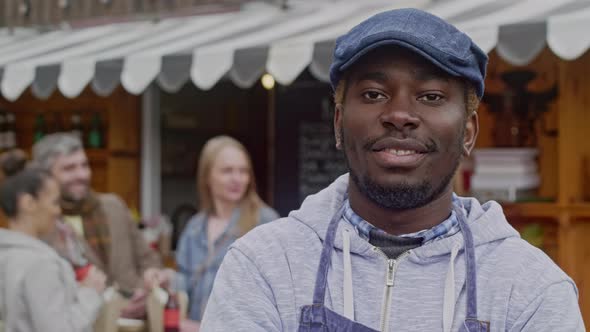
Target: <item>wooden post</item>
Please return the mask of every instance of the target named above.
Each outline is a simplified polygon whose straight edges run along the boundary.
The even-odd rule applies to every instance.
[[[161,213],[161,134],[160,130],[161,126],[160,99],[160,91],[158,86],[153,82],[142,95],[141,112],[142,125],[140,131],[142,136],[141,143],[141,165],[140,206],[142,217],[148,217]]]

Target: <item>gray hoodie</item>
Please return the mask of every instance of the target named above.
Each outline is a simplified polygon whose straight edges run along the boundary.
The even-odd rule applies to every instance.
[[[50,247],[43,242],[37,239],[18,232],[0,229],[0,320],[4,321],[5,332],[80,332],[92,331],[92,327],[100,309],[102,302],[100,295],[94,289],[78,287],[72,267]]]
[[[290,213],[289,217],[258,227],[234,243],[223,261],[204,315],[201,331],[297,331],[300,307],[311,304],[322,243],[330,219],[342,204],[348,184],[348,175],[344,175],[324,190],[307,198],[299,209]],[[348,222],[341,220],[336,235],[325,303],[331,310],[343,315],[343,230],[349,233],[352,270],[355,321],[380,331],[380,326],[385,320],[386,331],[443,331],[443,314],[452,316],[452,331],[457,331],[466,314],[465,267],[461,233],[432,242],[412,250],[398,258],[388,311],[383,312],[386,290],[387,257],[356,233]],[[500,206],[495,201],[480,205],[476,199],[460,198],[467,213],[467,222],[473,232],[477,266],[478,318],[490,322],[491,331],[585,331],[577,299],[577,290],[573,281],[540,250],[528,244],[507,222]],[[453,282],[444,282],[448,275],[452,276]]]

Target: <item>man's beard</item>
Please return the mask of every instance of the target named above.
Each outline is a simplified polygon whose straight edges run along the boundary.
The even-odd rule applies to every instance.
[[[414,209],[424,206],[431,202],[441,194],[445,190],[452,179],[459,162],[457,161],[457,165],[452,172],[443,178],[437,187],[425,180],[415,185],[404,182],[386,187],[374,182],[370,177],[365,174],[361,178],[350,168],[350,176],[363,195],[368,198],[377,205],[383,208],[396,211]]]
[[[74,194],[70,193],[67,189],[65,186],[61,188],[61,199],[64,201],[72,203],[79,203],[83,201],[88,197],[90,189],[87,187],[85,192],[81,194]]]
[[[426,179],[419,183],[413,185],[406,182],[385,186],[379,184],[366,174],[359,175],[350,166],[349,156],[346,153],[346,141],[341,128],[341,137],[346,160],[350,174],[352,180],[362,194],[378,206],[390,210],[396,211],[414,209],[424,206],[431,202],[444,192],[453,178],[455,173],[458,168],[461,161],[461,153],[463,146],[463,138],[464,128],[453,150],[446,153],[456,153],[458,154],[449,172],[437,183],[430,182]]]

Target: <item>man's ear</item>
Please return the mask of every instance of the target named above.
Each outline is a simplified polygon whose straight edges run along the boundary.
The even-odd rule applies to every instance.
[[[463,155],[466,157],[470,156],[471,152],[475,145],[477,137],[479,130],[479,123],[478,116],[477,112],[473,112],[473,113],[469,115],[466,122],[466,126],[464,134],[463,149]]]
[[[335,105],[334,122],[334,131],[335,135],[336,147],[339,150],[343,149],[342,148],[342,139],[341,135],[342,129],[343,104],[339,103]]]

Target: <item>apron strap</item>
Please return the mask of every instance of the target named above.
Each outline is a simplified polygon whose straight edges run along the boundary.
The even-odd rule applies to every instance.
[[[333,247],[337,226],[342,217],[345,206],[343,203],[338,212],[333,217],[326,232],[317,273],[314,291],[313,304],[316,305],[324,305],[325,293],[327,283],[328,271],[331,265],[331,254]]]
[[[466,279],[467,301],[467,313],[466,317],[469,319],[477,319],[477,292],[476,271],[475,252],[473,236],[469,227],[466,222],[466,217],[462,207],[455,207],[455,211],[458,219],[460,228],[464,239],[464,244],[466,267]]]

